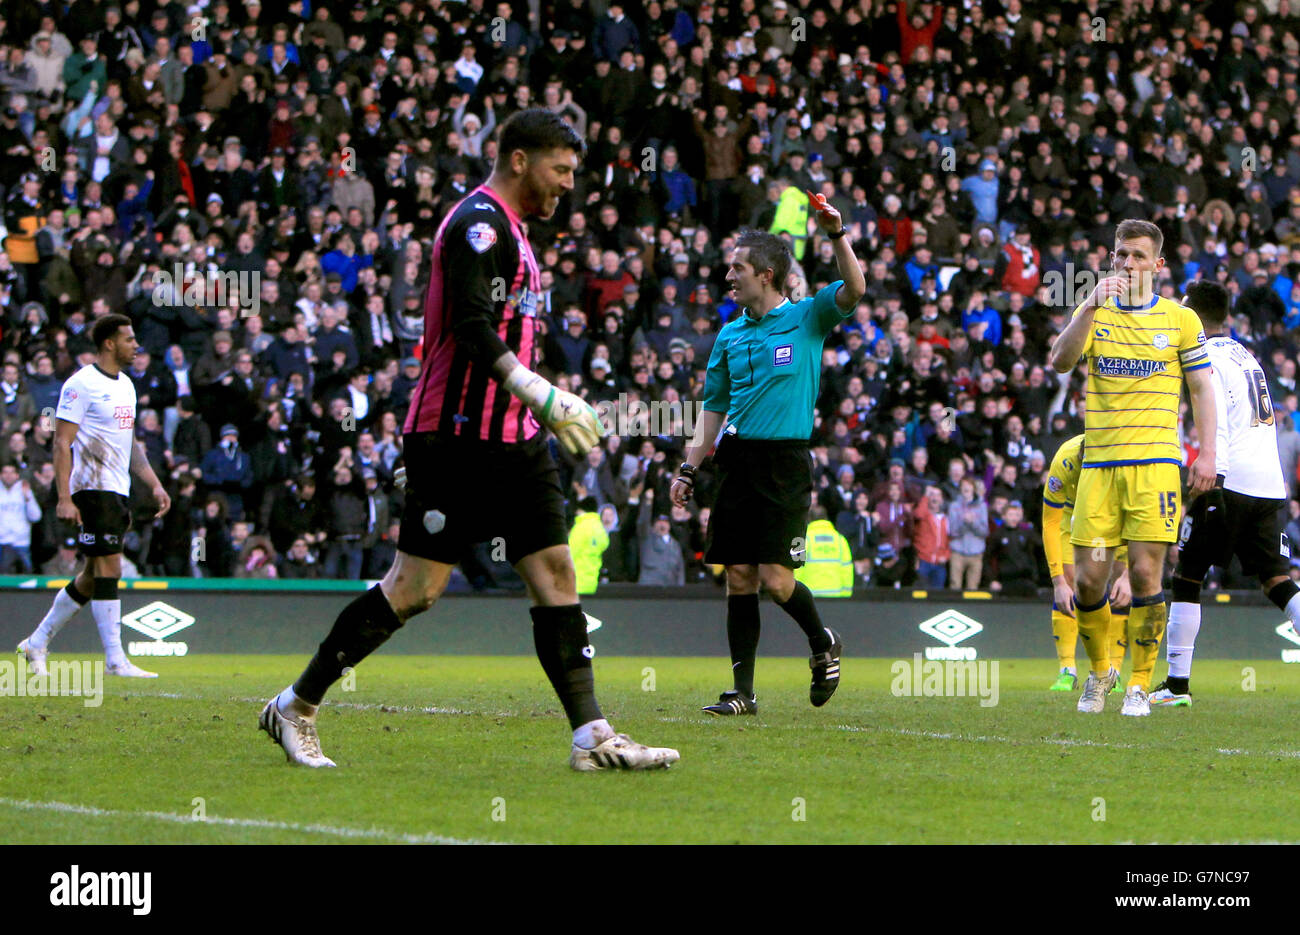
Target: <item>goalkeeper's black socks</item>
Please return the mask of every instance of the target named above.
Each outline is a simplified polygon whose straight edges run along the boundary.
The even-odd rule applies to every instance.
[[[341,677],[345,668],[354,667],[381,645],[402,625],[380,586],[376,585],[350,603],[341,611],[331,630],[293,687],[294,696],[310,705],[319,705],[330,686]]]
[[[794,589],[789,599],[783,603],[777,602],[779,606],[794,619],[809,639],[810,648],[814,654],[826,652],[832,646],[832,640],[821,621],[811,592],[804,583],[796,581]]]
[[[604,718],[595,699],[593,671],[591,661],[592,652],[587,635],[587,622],[579,604],[560,606],[531,608],[535,646],[538,658],[564,709],[571,727],[576,730],[583,725]]]
[[[729,595],[727,599],[727,635],[732,664],[734,688],[748,698],[754,698],[754,678],[756,654],[760,636],[759,598],[757,594]]]

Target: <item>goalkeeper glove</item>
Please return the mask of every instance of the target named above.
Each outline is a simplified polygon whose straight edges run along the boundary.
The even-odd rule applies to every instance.
[[[507,377],[503,384],[507,390],[522,401],[547,428],[551,430],[565,449],[575,456],[582,456],[600,441],[605,433],[596,411],[586,402],[574,394],[560,389],[542,377],[518,364]]]

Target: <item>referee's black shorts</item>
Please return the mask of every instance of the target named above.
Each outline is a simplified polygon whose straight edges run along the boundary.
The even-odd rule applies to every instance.
[[[81,522],[78,535],[78,543],[83,554],[89,557],[107,556],[121,553],[123,549],[123,537],[132,524],[128,498],[116,492],[101,490],[80,490],[72,495],[72,500],[80,515]]]
[[[403,449],[407,486],[398,545],[400,552],[447,564],[460,563],[468,546],[502,537],[508,563],[512,564],[541,549],[568,543],[568,531],[558,469],[543,434],[519,445],[444,437],[428,432],[404,434]]]
[[[1285,534],[1285,500],[1260,498],[1222,489],[1223,505],[1210,510],[1212,498],[1208,495],[1198,496],[1188,507],[1180,533],[1179,545],[1180,549],[1176,576],[1201,582],[1212,566],[1227,567],[1234,555],[1239,558],[1244,575],[1258,575],[1262,580],[1289,575],[1291,546]]]
[[[803,565],[803,551],[794,552],[806,535],[812,490],[812,462],[807,441],[748,440],[725,434],[713,458],[717,474],[717,490],[708,526],[705,559],[710,564],[736,565],[749,564],[774,564],[796,569]]]

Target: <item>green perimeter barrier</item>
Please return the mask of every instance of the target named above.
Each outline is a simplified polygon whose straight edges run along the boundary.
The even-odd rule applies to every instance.
[[[308,657],[325,635],[342,606],[372,583],[353,581],[255,581],[240,579],[138,579],[122,582],[123,640],[131,654],[144,657],[223,653],[284,653]],[[844,636],[846,657],[909,658],[917,652],[930,659],[1023,658],[1055,660],[1050,623],[1050,591],[1037,598],[1001,598],[987,593],[881,589],[850,599],[819,599],[822,620]],[[724,591],[712,584],[663,589],[614,584],[582,599],[585,612],[601,624],[590,637],[598,655],[643,656],[726,656]],[[447,594],[431,612],[418,616],[397,632],[381,652],[412,654],[530,654],[534,653],[527,598],[518,593],[485,595]],[[1197,658],[1300,660],[1300,641],[1278,610],[1256,592],[1206,592]],[[13,647],[34,629],[67,579],[1,576],[0,648]],[[762,601],[762,655],[806,656],[807,645],[794,623],[769,600]],[[88,607],[63,629],[52,648],[57,652],[98,653],[101,646]]]

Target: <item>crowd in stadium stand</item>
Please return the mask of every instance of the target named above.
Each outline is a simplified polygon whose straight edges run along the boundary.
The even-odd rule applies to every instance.
[[[431,240],[446,210],[488,175],[497,150],[493,132],[516,109],[539,105],[566,116],[590,143],[576,186],[552,220],[529,225],[543,274],[544,371],[604,408],[620,433],[577,463],[557,452],[579,530],[604,530],[607,547],[580,557],[596,580],[674,585],[710,577],[700,558],[712,489],[706,468],[690,509],[670,506],[666,488],[681,458],[717,329],[739,312],[722,282],[735,231],[752,226],[787,236],[799,265],[788,286],[796,297],[837,278],[829,241],[809,234],[806,191],[822,192],[842,214],[869,283],[862,305],[826,342],[814,448],[818,506],[850,546],[855,587],[975,586],[1022,593],[1047,582],[1038,534],[1043,474],[1059,444],[1081,430],[1082,373],[1059,377],[1045,365],[1047,346],[1107,259],[1119,219],[1151,218],[1166,235],[1160,293],[1178,299],[1187,280],[1212,276],[1232,291],[1234,335],[1260,357],[1275,399],[1283,468],[1293,496],[1300,448],[1295,330],[1300,322],[1300,11],[1290,0],[1102,3],[765,0],[517,3],[396,0],[392,2],[76,0],[69,5],[7,0],[0,11],[0,170],[6,235],[0,265],[4,467],[0,471],[0,570],[67,574],[76,564],[75,540],[55,516],[50,416],[64,378],[93,359],[88,325],[111,310],[129,314],[144,349],[129,374],[139,392],[138,434],[174,505],[157,523],[146,491],[135,491],[127,573],[292,578],[380,576],[395,552],[403,421],[419,364]],[[462,567],[476,587],[509,581],[487,542]],[[1188,460],[1196,455],[1195,427],[1184,424]]]

